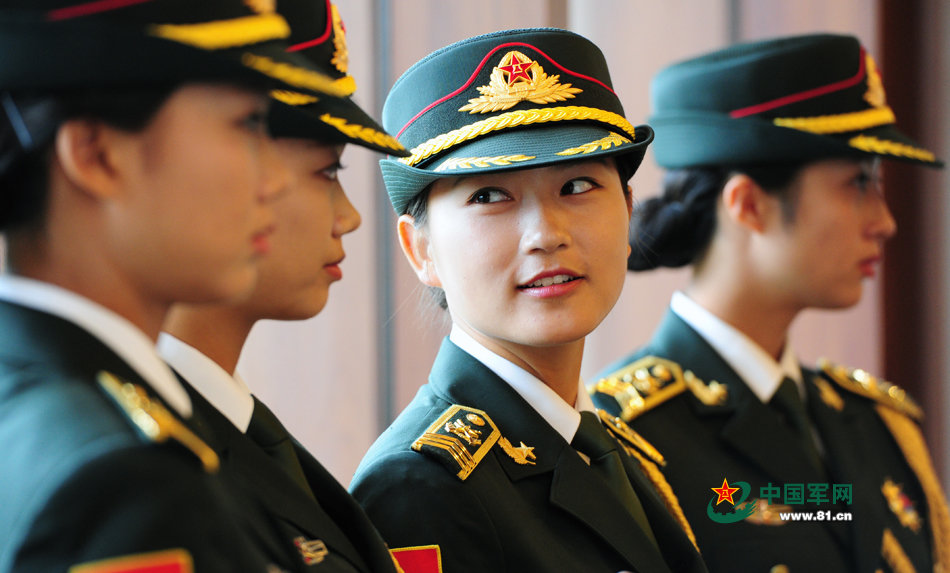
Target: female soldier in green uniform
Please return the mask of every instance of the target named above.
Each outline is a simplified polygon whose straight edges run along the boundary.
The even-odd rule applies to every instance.
[[[594,402],[625,419],[667,457],[664,472],[680,499],[710,571],[880,571],[929,571],[946,568],[950,557],[950,518],[917,424],[921,411],[897,388],[862,371],[825,364],[814,370],[800,365],[788,340],[789,325],[805,308],[844,309],[859,302],[863,281],[874,276],[884,243],[897,229],[885,201],[878,174],[881,157],[938,166],[935,156],[898,132],[873,60],[852,36],[810,35],[739,45],[670,66],[659,73],[652,83],[653,123],[657,130],[656,160],[668,170],[663,195],[645,202],[635,214],[629,265],[632,270],[692,265],[688,288],[674,295],[670,309],[648,345],[613,366],[595,387]],[[814,519],[807,522],[781,515],[795,512]]]
[[[677,504],[657,476],[655,451],[626,433],[623,423],[608,421],[620,441],[609,435],[579,382],[584,340],[613,306],[623,286],[631,199],[628,183],[653,135],[649,126],[631,126],[611,85],[603,55],[590,41],[564,30],[532,29],[499,32],[455,43],[414,64],[394,85],[384,107],[384,125],[412,147],[412,157],[381,161],[387,192],[398,215],[400,245],[421,282],[443,295],[453,326],[420,393],[370,449],[353,478],[352,489],[407,571],[531,571],[536,572],[701,571],[705,570],[683,527],[671,514]]]
[[[217,476],[218,457],[189,429],[190,399],[153,347],[166,312],[175,301],[201,302],[242,297],[255,285],[257,260],[266,252],[274,218],[271,204],[289,179],[266,134],[269,87],[335,90],[330,79],[304,66],[301,58],[284,54],[287,23],[263,4],[256,10],[237,0],[104,2],[29,1],[0,3],[0,226],[7,240],[7,270],[0,283],[0,571],[267,571],[267,561],[245,532]]]
[[[200,428],[222,460],[222,475],[255,527],[255,534],[265,539],[275,561],[286,571],[392,572],[395,567],[386,546],[358,504],[321,464],[291,436],[235,372],[243,346],[254,325],[261,320],[305,320],[319,313],[326,304],[331,284],[342,278],[343,236],[358,228],[361,216],[350,203],[337,176],[344,144],[350,143],[399,156],[408,153],[349,98],[328,101],[280,91],[281,102],[270,113],[271,132],[291,174],[292,182],[275,206],[276,226],[267,256],[259,263],[259,279],[250,297],[240,303],[225,305],[179,305],[173,309],[159,342],[160,353],[186,382],[195,409],[205,423]],[[350,94],[356,84],[348,72],[344,27],[335,7],[327,1],[282,0],[278,7],[291,26],[290,48],[305,57]]]

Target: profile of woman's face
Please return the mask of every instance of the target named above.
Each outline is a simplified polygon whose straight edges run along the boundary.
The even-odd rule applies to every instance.
[[[248,301],[241,305],[252,318],[295,320],[310,318],[322,310],[328,300],[330,285],[344,276],[340,266],[345,254],[342,238],[360,225],[360,215],[350,202],[338,178],[343,145],[327,145],[300,139],[278,139],[277,144],[281,156],[290,169],[291,182],[286,193],[275,202],[276,224],[269,254],[260,262],[258,283]]]
[[[256,281],[258,259],[267,254],[275,219],[272,202],[288,184],[289,174],[266,132],[267,95],[227,85],[189,84],[175,91],[141,132],[116,132],[120,142],[114,148],[119,156],[123,191],[110,205],[107,217],[111,243],[128,279],[154,299],[172,302],[209,302],[231,300],[248,295]]]
[[[552,346],[581,340],[603,320],[618,298],[623,286],[629,249],[627,239],[631,203],[622,186],[613,160],[568,162],[550,167],[436,180],[430,191],[426,225],[416,231],[417,245],[426,267],[420,276],[427,285],[443,287],[453,322],[484,342],[503,345]]]
[[[881,185],[878,160],[829,159],[811,163],[800,171],[793,185],[796,190],[795,218],[791,223],[772,225],[773,232],[760,242],[760,272],[767,274],[779,295],[796,308],[847,308],[860,301],[864,280],[874,278],[883,253],[883,244],[896,233],[896,224],[887,205]]]

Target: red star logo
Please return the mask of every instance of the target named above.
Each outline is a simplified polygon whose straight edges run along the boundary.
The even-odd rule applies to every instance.
[[[725,477],[723,480],[722,486],[718,488],[711,488],[718,496],[716,504],[717,505],[723,501],[727,501],[731,504],[734,505],[733,495],[741,489],[737,487],[730,487]]]
[[[518,61],[517,56],[513,55],[509,65],[502,66],[498,66],[499,69],[508,75],[508,85],[511,86],[519,79],[530,82],[531,78],[528,72],[534,63],[533,61],[529,60],[526,62]]]

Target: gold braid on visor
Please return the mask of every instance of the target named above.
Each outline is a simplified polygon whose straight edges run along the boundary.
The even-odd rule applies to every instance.
[[[621,115],[596,108],[573,106],[526,110],[505,113],[473,123],[433,138],[412,149],[412,156],[398,160],[409,166],[415,165],[436,154],[462,143],[492,132],[515,127],[559,121],[580,120],[594,121],[618,127],[635,139],[635,128]]]

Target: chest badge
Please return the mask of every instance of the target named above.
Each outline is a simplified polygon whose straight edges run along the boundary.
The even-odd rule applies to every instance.
[[[306,540],[303,536],[295,537],[293,541],[301,555],[305,564],[310,565],[319,564],[325,559],[329,552],[324,542],[320,539],[310,540]]]
[[[896,516],[901,524],[916,533],[921,530],[922,521],[911,500],[903,491],[901,485],[894,483],[889,477],[881,487],[881,491],[887,501],[889,507]]]

